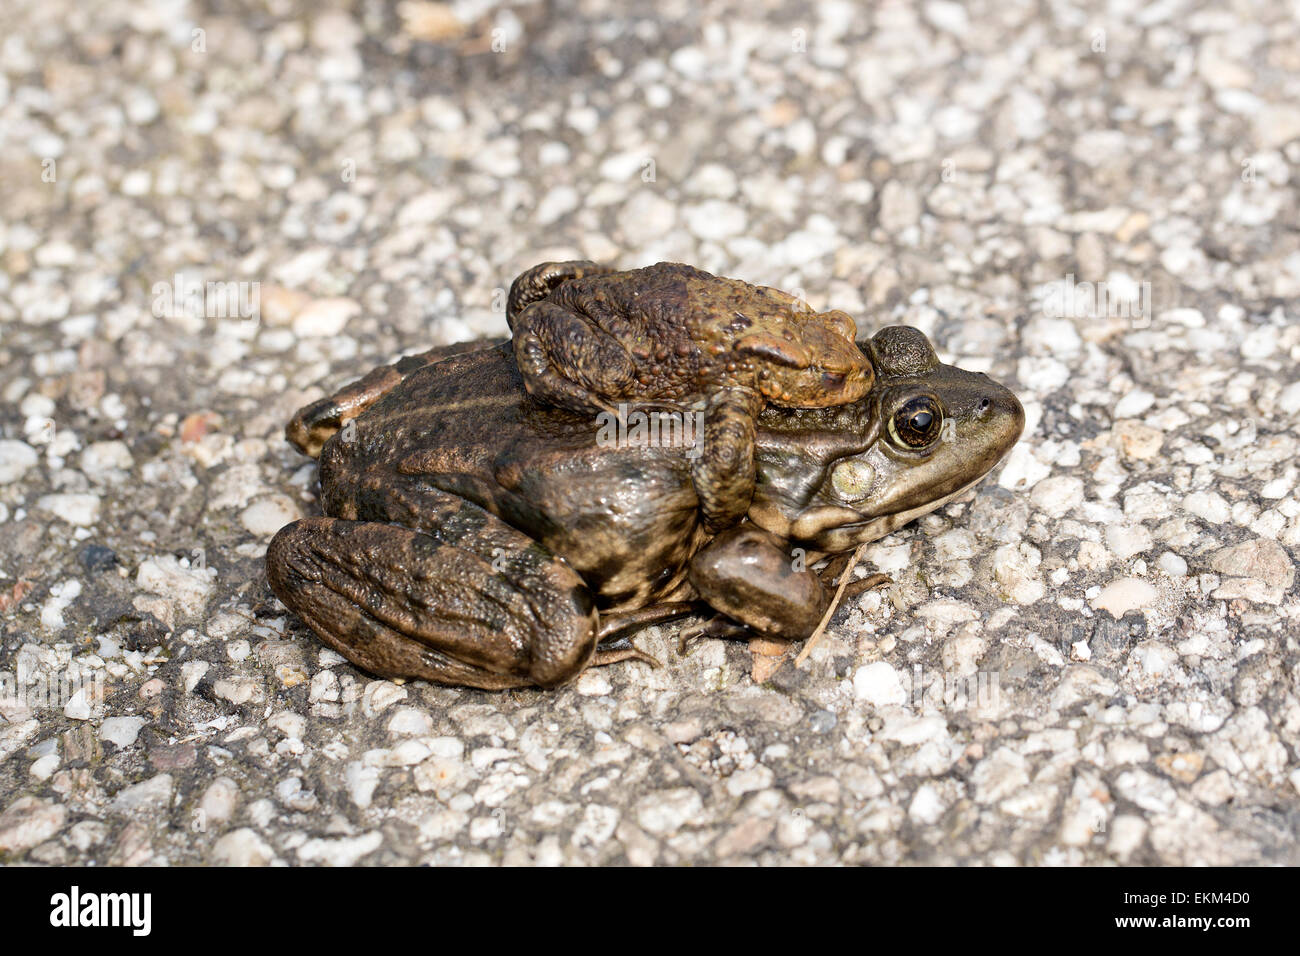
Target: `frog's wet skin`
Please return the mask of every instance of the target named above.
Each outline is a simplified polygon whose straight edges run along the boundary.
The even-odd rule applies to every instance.
[[[757,420],[755,488],[746,520],[715,535],[704,529],[686,447],[598,444],[593,419],[541,404],[527,395],[510,344],[450,346],[375,371],[336,395],[302,409],[286,429],[291,441],[310,455],[319,452],[323,516],[296,521],[277,533],[267,552],[268,579],[275,594],[327,643],[355,664],[375,674],[494,689],[562,684],[586,668],[636,655],[634,650],[601,650],[600,643],[638,626],[708,606],[757,633],[801,640],[813,631],[829,604],[828,590],[814,571],[796,570],[791,551],[804,548],[809,558],[851,550],[937,508],[979,481],[1010,449],[1023,430],[1024,412],[1013,394],[987,377],[940,363],[923,333],[894,326],[858,343],[875,367],[876,381],[868,395],[851,404],[819,409],[766,408]]]

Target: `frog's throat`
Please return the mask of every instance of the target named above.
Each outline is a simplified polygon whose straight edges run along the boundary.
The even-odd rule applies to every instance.
[[[775,515],[750,513],[751,519],[761,527],[795,541],[828,546],[827,554],[848,550],[858,545],[873,541],[944,505],[967,492],[984,480],[987,473],[946,495],[913,508],[893,513],[866,518],[851,508],[836,506],[817,508],[802,513],[791,522],[777,521],[784,524],[784,528],[768,527]],[[844,520],[854,515],[858,520]]]

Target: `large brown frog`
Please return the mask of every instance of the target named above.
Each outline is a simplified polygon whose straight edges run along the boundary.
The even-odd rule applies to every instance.
[[[693,459],[692,474],[707,529],[717,531],[738,521],[747,510],[754,486],[753,457],[755,422],[764,403],[785,407],[822,407],[857,401],[872,385],[872,366],[854,343],[857,328],[849,315],[837,310],[818,314],[799,299],[781,291],[712,275],[685,264],[666,262],[622,272],[587,261],[545,262],[520,275],[511,286],[506,306],[516,357],[526,389],[536,398],[579,414],[616,414],[620,403],[700,404],[703,424],[702,451]]]
[[[826,409],[767,409],[760,415],[756,446],[756,486],[746,521],[716,535],[704,529],[684,444],[602,443],[591,420],[537,402],[527,395],[509,344],[453,346],[378,369],[354,385],[299,412],[287,429],[291,441],[309,454],[319,451],[323,516],[295,521],[276,534],[266,554],[268,578],[274,593],[328,644],[360,667],[379,675],[492,688],[560,685],[590,666],[633,656],[635,650],[600,646],[631,628],[708,606],[756,633],[798,639],[811,634],[830,603],[820,577],[790,556],[799,547],[810,565],[821,555],[844,553],[942,505],[981,479],[1017,441],[1025,416],[1015,396],[986,376],[939,363],[923,333],[894,326],[859,344],[877,369],[876,386],[858,402]]]

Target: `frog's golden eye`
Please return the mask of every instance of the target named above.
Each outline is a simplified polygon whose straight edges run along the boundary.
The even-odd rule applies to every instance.
[[[893,443],[902,450],[922,450],[935,443],[943,431],[943,411],[936,399],[928,395],[920,395],[909,399],[900,405],[889,420],[889,435]]]

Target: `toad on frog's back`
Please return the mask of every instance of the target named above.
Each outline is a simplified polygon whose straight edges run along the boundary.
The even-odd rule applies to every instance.
[[[684,264],[663,262],[641,269],[617,271],[586,261],[546,262],[520,275],[512,285],[506,306],[516,357],[526,389],[537,399],[580,414],[615,412],[619,403],[705,403],[703,449],[693,474],[707,526],[717,531],[742,517],[752,495],[754,422],[765,401],[779,407],[824,407],[858,400],[870,390],[873,374],[870,364],[854,343],[855,322],[843,311],[817,313],[799,299],[781,291],[712,275]]]
[[[287,429],[291,442],[319,455],[323,515],[295,521],[276,534],[265,556],[272,591],[329,646],[374,674],[488,688],[555,686],[587,668],[637,655],[636,650],[609,644],[626,630],[708,608],[755,633],[797,639],[810,635],[831,601],[820,575],[792,561],[792,548],[805,550],[809,568],[821,554],[842,554],[944,504],[976,483],[1012,448],[1025,417],[1015,396],[986,376],[941,364],[921,332],[894,326],[859,344],[876,367],[877,384],[859,401],[824,409],[765,408],[756,430],[756,484],[746,521],[716,534],[704,527],[684,447],[599,444],[592,421],[529,400],[509,344],[451,346],[378,369],[335,395],[300,410]]]

